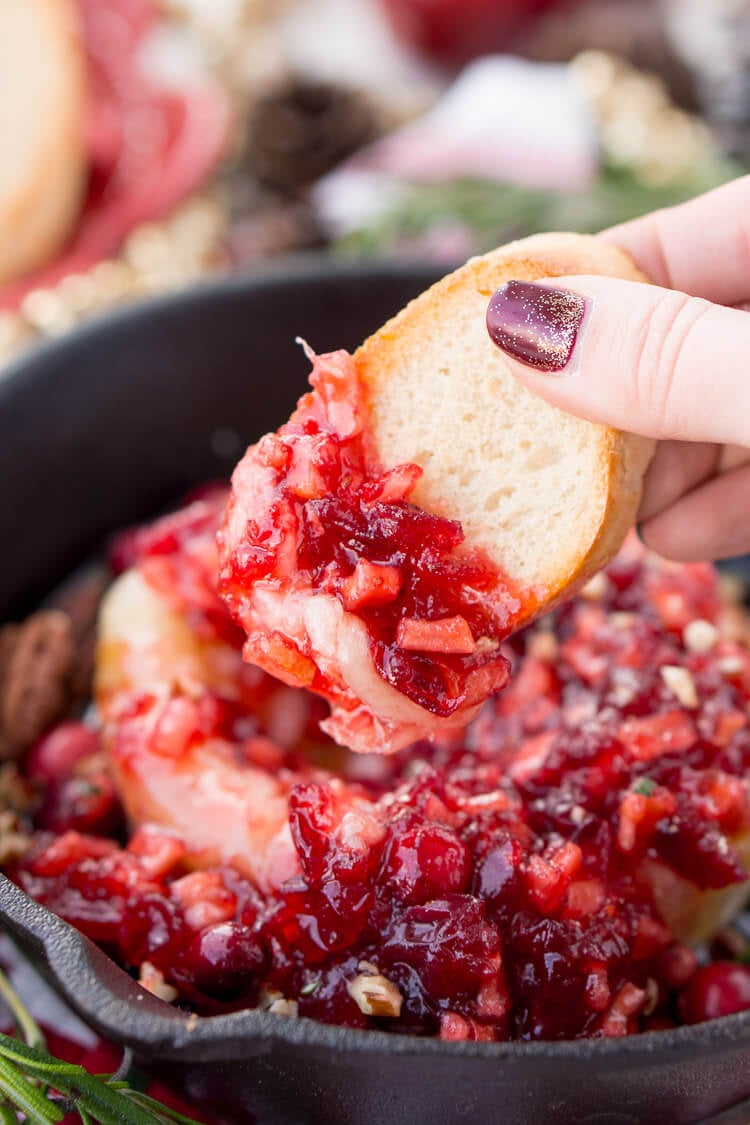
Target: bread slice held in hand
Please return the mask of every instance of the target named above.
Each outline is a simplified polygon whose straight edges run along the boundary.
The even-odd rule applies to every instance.
[[[85,111],[85,68],[74,0],[2,0],[0,7],[0,135],[3,141],[0,156],[0,284],[13,280],[48,262],[61,248],[71,232],[82,203],[86,174],[86,159],[84,143]]]
[[[490,295],[505,281],[593,273],[644,280],[626,254],[592,237],[555,233],[523,240],[471,261],[420,296],[363,344],[353,357],[343,352],[313,356],[312,392],[303,397],[289,422],[251,448],[234,473],[232,497],[220,543],[222,594],[247,636],[245,657],[288,682],[315,690],[329,699],[333,711],[324,726],[335,739],[355,750],[393,751],[416,739],[465,725],[508,679],[508,664],[499,648],[504,637],[576,590],[615,554],[636,514],[652,442],[565,415],[520,385],[486,332],[485,317]]]
[[[572,234],[544,234],[519,241],[477,258],[433,286],[375,334],[356,353],[357,366],[367,385],[372,427],[384,464],[413,460],[425,469],[410,498],[418,506],[461,521],[468,543],[483,548],[520,583],[539,591],[540,610],[569,593],[605,564],[618,549],[638,510],[643,475],[653,451],[653,442],[567,415],[524,388],[511,374],[501,352],[490,342],[485,325],[486,307],[493,292],[506,281],[595,273],[640,281],[647,280],[623,251],[594,237]]]

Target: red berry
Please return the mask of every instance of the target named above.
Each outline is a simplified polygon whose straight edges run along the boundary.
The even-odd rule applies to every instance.
[[[185,927],[180,912],[161,894],[151,892],[135,898],[127,904],[119,931],[118,938],[122,957],[129,964],[137,966],[147,961],[162,969],[171,968],[179,957],[184,947],[185,937]]]
[[[225,922],[208,927],[195,937],[187,953],[187,962],[192,974],[196,987],[205,993],[223,998],[247,991],[250,986],[257,985],[266,967],[267,956],[258,936],[252,929],[239,923]]]
[[[289,820],[292,835],[306,881],[312,888],[324,887],[334,880],[361,890],[362,884],[369,881],[377,867],[384,833],[382,827],[372,815],[363,810],[356,812],[343,806],[330,785],[310,783],[295,786],[289,798]]]
[[[49,786],[43,805],[36,818],[36,826],[60,834],[70,830],[100,836],[117,836],[124,824],[123,811],[110,774],[102,767],[84,775],[68,777]]]
[[[497,902],[511,898],[517,889],[522,855],[521,844],[516,840],[509,838],[497,843],[488,850],[477,869],[477,892],[482,897]]]
[[[70,721],[59,724],[42,737],[31,749],[27,764],[27,773],[30,778],[44,782],[56,781],[70,775],[77,763],[100,750],[100,738],[99,733],[79,722]]]
[[[679,1000],[680,1014],[685,1023],[693,1024],[750,1009],[750,967],[731,962],[716,962],[698,969],[684,988]]]
[[[392,838],[386,850],[379,882],[402,902],[416,905],[453,893],[459,893],[466,889],[471,871],[471,858],[467,846],[449,829],[440,824],[414,824]]]

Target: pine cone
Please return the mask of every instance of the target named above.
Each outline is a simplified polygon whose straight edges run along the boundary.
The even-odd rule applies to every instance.
[[[260,98],[250,119],[247,138],[248,164],[259,183],[284,193],[293,193],[309,185],[374,137],[377,132],[375,112],[365,97],[357,92],[334,84],[310,81],[298,78]]]

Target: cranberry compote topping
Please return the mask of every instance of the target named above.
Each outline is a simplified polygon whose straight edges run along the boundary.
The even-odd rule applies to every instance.
[[[211,694],[170,700],[171,723],[138,726],[138,737],[156,739],[160,753],[179,757],[183,743],[221,741],[232,761],[289,778],[288,829],[299,862],[295,877],[262,895],[230,866],[187,870],[190,842],[142,825],[125,848],[101,836],[68,831],[57,837],[40,831],[13,875],[28,891],[106,947],[135,974],[148,962],[197,1010],[214,1012],[257,1003],[335,1023],[474,1040],[617,1036],[747,1008],[750,969],[724,962],[700,968],[687,944],[702,940],[712,902],[700,892],[742,882],[750,827],[746,779],[750,773],[750,654],[735,638],[739,617],[719,602],[715,578],[703,567],[667,568],[631,546],[586,594],[505,646],[516,672],[507,691],[488,703],[466,732],[416,744],[388,758],[347,756],[319,746],[315,766],[305,752],[310,728],[308,696],[260,676],[230,703]],[[373,621],[392,598],[419,597],[419,583],[403,582],[403,561],[385,534],[365,558],[369,535],[362,496],[352,516],[319,499],[322,530],[308,541],[310,566],[337,589],[348,539],[339,532],[346,518],[357,555],[342,597],[362,602]],[[75,780],[97,744],[74,729],[36,754],[38,780],[55,788]],[[203,636],[210,593],[185,580],[178,588],[186,619]],[[202,531],[167,555],[176,568],[188,556],[188,572],[205,544]],[[431,545],[446,546],[458,532],[437,528]],[[118,738],[135,737],[126,716],[115,733]],[[325,551],[328,519],[340,521]],[[405,660],[432,656],[402,649]],[[439,602],[443,621],[455,607]]]
[[[233,495],[224,536],[220,588],[237,620],[245,627],[253,643],[248,657],[266,666],[269,642],[273,644],[277,665],[306,685],[338,701],[324,665],[308,668],[304,660],[316,662],[315,637],[296,635],[293,641],[303,659],[293,660],[274,637],[264,645],[257,640],[267,593],[325,594],[334,597],[364,624],[375,667],[382,678],[411,700],[436,716],[449,717],[465,704],[476,704],[507,681],[507,664],[497,645],[510,631],[523,605],[510,583],[482,553],[466,548],[460,523],[421,510],[409,498],[423,470],[409,463],[384,471],[373,452],[364,387],[351,357],[342,352],[314,359],[313,391],[301,400],[292,420],[251,448],[235,474]],[[265,625],[271,634],[278,623]]]
[[[158,891],[144,891],[140,886],[137,892],[127,904],[118,933],[118,943],[121,956],[128,965],[138,966],[147,961],[166,971],[183,952],[185,943],[189,940],[180,911]]]
[[[239,648],[242,641],[242,635],[233,622],[216,589],[217,556],[216,551],[216,535],[226,507],[228,492],[226,486],[213,485],[207,487],[187,505],[163,516],[152,524],[130,528],[115,537],[110,547],[109,558],[111,569],[117,575],[132,567],[137,567],[149,583],[179,611],[188,615],[195,630],[200,636],[217,637]]]
[[[449,892],[462,892],[467,888],[471,874],[471,857],[468,847],[453,831],[439,824],[424,824],[407,817],[408,823],[402,831],[393,830],[383,863],[381,878],[384,885],[390,888],[395,897],[405,904],[423,903]]]
[[[308,501],[303,505],[299,544],[299,562],[311,575],[314,586],[330,587],[335,569],[339,594],[346,608],[353,605],[349,575],[355,575],[363,560],[398,574],[398,588],[389,599],[360,596],[355,610],[367,626],[377,666],[382,676],[415,702],[438,715],[449,716],[465,701],[464,673],[478,663],[471,638],[488,637],[496,640],[509,629],[509,617],[499,625],[485,601],[467,602],[467,590],[488,591],[498,582],[497,570],[474,554],[455,557],[454,550],[464,539],[460,524],[425,513],[404,500],[389,502],[368,502],[362,498],[364,485],[344,487],[339,481],[337,497]],[[436,647],[423,655],[399,642],[398,627],[402,619],[433,623],[460,617],[469,627],[471,649],[467,654],[452,653],[433,627]]]
[[[119,574],[132,567],[146,557],[174,555],[206,532],[213,534],[226,504],[227,494],[226,487],[217,485],[206,489],[190,503],[168,514],[151,524],[128,529],[115,536],[110,547],[109,556],[110,566],[115,574]]]
[[[720,961],[699,968],[681,993],[679,999],[679,1011],[684,1022],[691,1024],[750,1009],[750,966]]]

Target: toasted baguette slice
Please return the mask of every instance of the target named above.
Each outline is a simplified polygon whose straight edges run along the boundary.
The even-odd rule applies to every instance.
[[[483,548],[516,583],[537,593],[529,605],[536,614],[573,592],[616,553],[637,513],[643,476],[653,452],[653,441],[571,417],[527,391],[511,373],[501,351],[490,341],[485,325],[486,303],[502,282],[581,274],[600,274],[640,281],[648,281],[623,251],[595,237],[566,233],[553,233],[529,237],[472,260],[418,297],[363,344],[354,357],[368,388],[371,423],[379,458],[385,466],[414,461],[425,470],[410,499],[428,511],[461,521],[468,545]]]
[[[251,447],[233,475],[232,496],[220,542],[220,591],[247,636],[245,658],[289,683],[309,687],[330,699],[332,712],[323,729],[351,749],[390,752],[418,739],[464,726],[508,679],[501,639],[573,591],[616,552],[634,518],[652,443],[561,414],[523,388],[489,338],[485,324],[487,301],[504,280],[594,272],[641,278],[625,254],[590,237],[552,235],[516,244],[470,262],[419,297],[363,345],[353,359],[341,352],[313,359],[312,393],[303,397],[289,423]],[[461,523],[464,535],[451,559],[444,546],[452,526],[433,518],[434,550],[427,553],[407,506],[383,513],[378,505],[407,499],[418,510]],[[353,502],[350,486],[363,471],[375,493]],[[464,563],[489,577],[461,580]],[[441,578],[450,571],[456,596],[452,601]],[[345,464],[340,451],[347,442],[359,444]],[[412,537],[398,529],[411,520]]]
[[[0,183],[0,284],[15,279],[45,263],[60,249],[70,233],[82,201],[86,169],[84,142],[85,67],[73,0],[2,0],[0,7]]]

